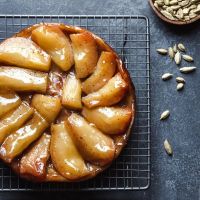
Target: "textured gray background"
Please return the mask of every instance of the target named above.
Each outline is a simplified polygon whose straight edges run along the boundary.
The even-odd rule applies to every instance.
[[[199,89],[200,83],[200,23],[198,22],[191,26],[180,28],[170,26],[159,20],[153,13],[148,4],[147,0],[79,0],[44,0],[40,1],[28,0],[18,0],[14,1],[10,0],[0,0],[0,14],[85,14],[125,14],[129,15],[134,14],[143,14],[150,18],[151,44],[151,74],[152,126],[152,168],[151,185],[149,189],[145,191],[123,192],[100,192],[52,193],[54,194],[46,193],[0,193],[0,199],[14,199],[18,198],[23,199],[32,199],[63,198],[68,199],[72,198],[77,199],[132,199],[173,200],[186,200],[184,199],[196,200],[200,200],[200,150],[199,146],[200,142],[200,93]],[[170,72],[177,76],[179,73],[176,66],[168,59],[156,54],[155,49],[159,47],[166,47],[170,45],[174,42],[178,42],[182,42],[189,48],[188,52],[195,57],[195,65],[199,68],[196,72],[190,75],[185,75],[186,83],[184,91],[177,93],[176,88],[175,78],[165,83],[160,80],[160,76],[165,72]],[[174,149],[174,156],[171,158],[167,156],[163,149],[163,142],[165,138],[169,139]],[[171,116],[166,122],[160,123],[159,119],[160,113],[165,109],[171,109]]]

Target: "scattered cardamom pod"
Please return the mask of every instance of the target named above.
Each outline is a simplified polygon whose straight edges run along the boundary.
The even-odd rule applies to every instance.
[[[157,51],[159,54],[166,55],[168,51],[165,49],[164,49],[160,48],[162,49],[157,49]]]
[[[174,58],[174,51],[172,47],[169,47],[168,50],[169,57],[172,59]]]
[[[177,86],[177,91],[179,91],[183,89],[184,87],[184,83],[178,83]]]
[[[185,79],[181,77],[177,77],[176,80],[177,83],[185,83]]]
[[[175,44],[173,48],[174,53],[177,53],[177,44]]]
[[[171,79],[173,76],[174,75],[170,73],[166,73],[162,75],[162,80],[165,80],[163,81]]]
[[[184,52],[186,51],[186,50],[185,46],[181,43],[178,44],[178,49]]]
[[[184,67],[180,68],[180,72],[185,73],[190,73],[196,70],[196,67],[192,66],[190,67]]]
[[[192,57],[188,55],[185,54],[183,55],[182,56],[185,61],[192,62],[194,61]]]
[[[171,156],[173,153],[172,147],[166,138],[164,142],[164,147],[167,153],[167,154]]]
[[[163,120],[169,117],[170,113],[170,112],[171,111],[168,110],[164,111],[161,115],[160,120]]]
[[[179,51],[177,51],[177,53],[175,55],[174,59],[176,64],[179,65],[181,62],[181,55]]]

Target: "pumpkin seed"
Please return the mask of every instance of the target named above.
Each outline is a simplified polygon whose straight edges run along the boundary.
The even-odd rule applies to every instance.
[[[174,51],[172,47],[169,47],[168,52],[169,55],[172,60],[174,57]]]
[[[178,44],[178,49],[184,52],[186,51],[184,50],[186,50],[184,45],[181,43]]]
[[[184,83],[178,83],[177,86],[177,91],[179,91],[183,89],[184,87]]]
[[[168,51],[165,49],[157,49],[157,51],[159,54],[166,55]]]
[[[173,76],[173,74],[167,73],[166,73],[162,75],[162,80],[168,80],[172,78]]]
[[[177,83],[185,83],[185,79],[181,77],[177,77],[176,80]]]
[[[164,142],[164,147],[167,153],[167,154],[171,156],[173,153],[172,147],[166,138]]]
[[[185,61],[192,62],[194,61],[192,57],[188,55],[182,55],[182,56]]]
[[[180,68],[180,72],[185,73],[190,73],[196,70],[196,67],[192,66],[190,67],[184,67]]]
[[[181,62],[181,55],[179,51],[177,51],[177,53],[175,55],[174,59],[176,64],[179,65]]]
[[[167,110],[163,112],[160,117],[160,120],[163,120],[168,118],[170,114],[170,112],[171,111]]]

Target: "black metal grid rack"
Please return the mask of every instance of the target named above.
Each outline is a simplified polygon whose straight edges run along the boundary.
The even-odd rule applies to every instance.
[[[50,191],[71,190],[124,190],[147,189],[150,183],[150,86],[149,45],[149,28],[148,19],[144,16],[14,16],[8,15],[6,16],[0,16],[0,39],[1,41],[28,26],[42,22],[59,22],[84,27],[97,34],[112,46],[124,61],[133,80],[136,90],[137,110],[135,123],[133,131],[126,147],[117,160],[113,163],[111,167],[94,179],[79,183],[50,183],[34,184],[23,180],[16,176],[10,169],[0,162],[0,190],[5,191],[11,191],[46,190]]]

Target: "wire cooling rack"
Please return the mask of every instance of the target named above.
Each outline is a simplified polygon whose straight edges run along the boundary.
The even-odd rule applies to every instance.
[[[112,165],[111,167],[94,179],[79,183],[50,183],[34,184],[23,180],[16,176],[10,169],[0,162],[0,189],[3,191],[13,191],[46,190],[50,191],[71,190],[124,190],[147,189],[150,183],[150,77],[149,54],[149,28],[148,19],[144,16],[20,16],[13,16],[9,15],[5,16],[0,16],[0,39],[1,41],[28,26],[42,22],[59,22],[84,27],[97,34],[112,46],[121,57],[126,65],[134,83],[136,89],[137,109],[135,124],[130,138],[128,144],[119,157]]]

